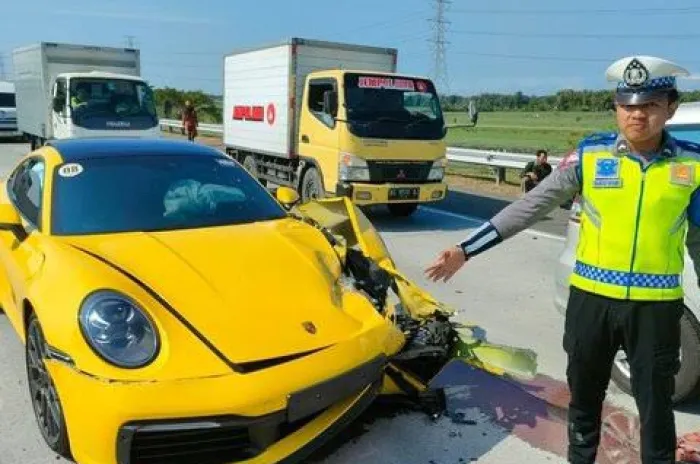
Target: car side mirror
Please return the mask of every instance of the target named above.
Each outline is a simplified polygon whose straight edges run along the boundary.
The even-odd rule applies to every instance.
[[[5,229],[9,229],[17,227],[22,225],[21,219],[16,209],[10,204],[6,203],[7,204],[0,204],[0,228]]]
[[[338,104],[337,103],[337,91],[325,91],[323,97],[323,109],[325,113],[329,114],[334,117],[337,115]]]
[[[279,202],[287,209],[289,209],[296,204],[299,200],[299,196],[298,192],[294,189],[283,186],[279,186],[276,192],[276,197]]]

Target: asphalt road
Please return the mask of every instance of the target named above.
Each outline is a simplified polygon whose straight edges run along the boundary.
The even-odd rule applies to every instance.
[[[434,422],[417,412],[377,405],[351,426],[346,436],[335,440],[316,454],[311,462],[327,464],[355,463],[418,464],[455,464],[473,461],[490,464],[507,462],[564,463],[566,398],[565,357],[561,347],[563,321],[552,305],[554,264],[563,245],[562,240],[538,233],[523,233],[471,262],[449,283],[431,283],[424,279],[423,270],[443,248],[459,241],[478,223],[461,214],[473,214],[479,203],[473,197],[454,195],[442,206],[421,209],[411,218],[400,220],[389,217],[380,207],[369,212],[370,218],[380,230],[400,269],[437,298],[459,310],[458,320],[477,322],[489,341],[534,349],[539,354],[539,377],[527,385],[515,385],[459,364],[451,366],[439,377],[438,382],[448,387],[448,413]],[[0,464],[39,464],[59,462],[41,441],[27,395],[22,347],[4,317],[0,318]],[[633,401],[611,385],[605,414],[607,425],[599,462],[610,464],[633,464],[639,462],[634,453],[638,427]],[[700,430],[700,402],[677,411],[678,431],[683,433]],[[3,169],[26,148],[18,145],[0,145],[0,165]]]

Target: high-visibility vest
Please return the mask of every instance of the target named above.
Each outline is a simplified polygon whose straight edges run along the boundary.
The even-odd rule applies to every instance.
[[[614,133],[596,135],[584,140],[579,147],[579,168],[582,209],[576,256],[577,260],[570,280],[570,284],[585,291],[617,299],[642,300],[671,300],[683,297],[682,278],[684,266],[685,240],[687,228],[687,210],[693,194],[700,184],[700,146],[686,141],[675,140],[665,133],[666,148],[644,167],[641,160],[634,158],[624,149],[618,150],[618,135]]]

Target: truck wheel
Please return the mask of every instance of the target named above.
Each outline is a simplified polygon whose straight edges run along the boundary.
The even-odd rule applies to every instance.
[[[393,216],[402,217],[406,217],[412,215],[416,210],[419,204],[415,203],[395,203],[393,204],[388,204],[388,208],[390,212]]]
[[[688,399],[694,391],[700,377],[700,325],[695,320],[690,310],[686,307],[680,321],[681,333],[680,368],[675,377],[675,391],[672,399],[674,404],[678,404]],[[630,374],[630,368],[625,353],[621,350],[617,355],[612,369],[611,378],[620,389],[631,396],[632,393]]]
[[[243,167],[257,180],[264,186],[268,184],[264,179],[260,179],[259,177],[257,165],[254,155],[247,155],[243,161]]]
[[[302,180],[300,196],[301,196],[301,201],[305,203],[312,199],[323,198],[325,193],[320,175],[317,169],[313,167],[309,167],[304,173]]]
[[[40,137],[38,137],[32,136],[31,141],[31,150],[33,151],[40,148],[44,145],[44,140]]]

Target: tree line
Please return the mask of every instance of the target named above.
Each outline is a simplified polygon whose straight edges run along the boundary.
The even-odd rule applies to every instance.
[[[165,88],[155,88],[154,93],[156,105],[159,117],[165,119],[180,119],[186,102],[189,101],[193,104],[198,114],[198,118],[201,123],[222,124],[222,108],[223,106],[221,97],[207,94],[201,91],[184,91],[167,87]]]
[[[606,111],[613,108],[613,92],[609,90],[562,90],[552,95],[530,96],[518,91],[512,94],[484,93],[475,96],[447,95],[441,96],[442,111],[457,112],[469,112],[469,102],[473,102],[475,109],[480,112],[507,111],[536,111],[540,112],[553,111],[578,111],[591,112]],[[223,111],[222,96],[211,95],[201,91],[185,91],[167,87],[154,89],[156,104],[159,116],[166,119],[180,119],[186,101],[190,100],[197,110],[200,122],[218,124],[222,123]],[[681,92],[681,102],[700,101],[700,91]]]
[[[578,111],[591,112],[606,111],[613,108],[613,92],[609,90],[562,90],[553,95],[537,96],[524,95],[521,91],[511,94],[485,93],[473,96],[449,95],[441,96],[443,111],[467,112],[469,108],[469,102],[473,101],[477,111],[481,112],[504,111]],[[681,92],[681,102],[700,101],[700,91]]]

